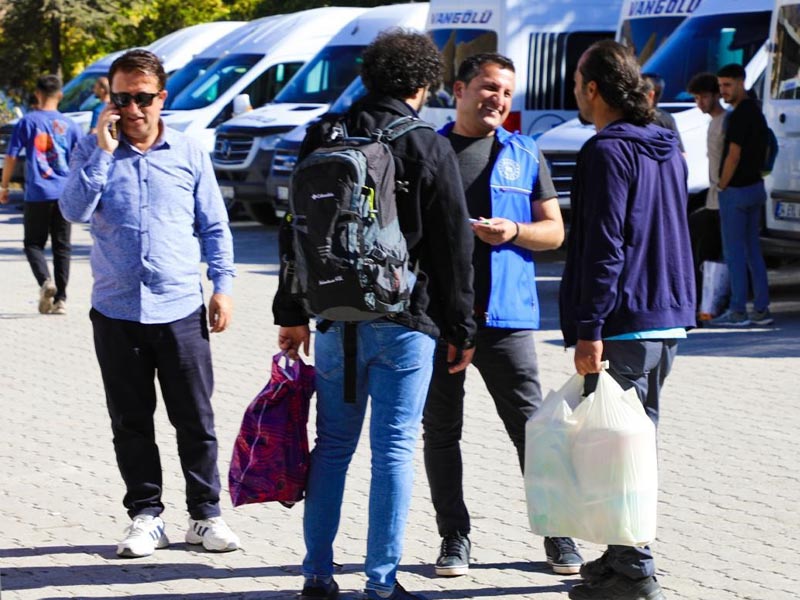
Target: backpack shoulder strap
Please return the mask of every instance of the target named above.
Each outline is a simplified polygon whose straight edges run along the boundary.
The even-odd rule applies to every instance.
[[[435,127],[432,124],[417,117],[408,116],[404,116],[397,119],[384,128],[373,131],[373,137],[378,141],[390,142],[415,129],[420,128],[427,128],[435,131]]]

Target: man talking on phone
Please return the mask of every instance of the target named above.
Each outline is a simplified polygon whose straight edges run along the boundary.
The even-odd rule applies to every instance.
[[[110,67],[111,101],[98,118],[97,133],[84,139],[73,156],[70,175],[59,205],[65,217],[72,222],[90,222],[94,243],[90,254],[94,280],[90,317],[93,325],[95,348],[103,378],[117,462],[126,487],[123,503],[132,521],[116,550],[119,557],[140,558],[168,545],[162,514],[162,470],[154,433],[153,415],[156,405],[155,378],[157,374],[167,413],[177,433],[178,450],[186,485],[186,503],[190,518],[185,541],[218,552],[237,550],[240,541],[220,517],[220,480],[217,465],[217,446],[211,402],[213,376],[208,332],[223,332],[230,324],[232,312],[233,249],[227,214],[207,152],[185,135],[165,126],[160,116],[167,95],[165,71],[157,56],[145,50],[132,50],[119,57]],[[214,291],[205,310],[198,269],[202,253]]]
[[[506,429],[515,446],[520,467],[524,464],[526,422],[541,404],[542,398],[532,329],[539,328],[540,308],[536,289],[533,251],[559,248],[564,238],[564,228],[556,194],[546,163],[532,138],[505,130],[502,125],[510,113],[515,87],[514,62],[501,54],[489,53],[470,56],[460,64],[453,91],[456,99],[456,120],[439,132],[448,138],[457,156],[475,239],[473,257],[475,301],[474,314],[478,325],[473,363],[481,374]],[[459,576],[468,573],[470,549],[470,520],[463,494],[460,442],[463,420],[465,372],[448,373],[445,344],[438,344],[432,379],[423,418],[425,464],[442,544],[435,569],[439,576]],[[564,537],[544,539],[546,559],[556,573],[578,573],[582,559],[572,539]]]

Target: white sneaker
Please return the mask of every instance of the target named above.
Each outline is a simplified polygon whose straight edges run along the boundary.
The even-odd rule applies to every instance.
[[[237,550],[240,545],[240,541],[238,537],[227,525],[221,517],[213,517],[208,519],[200,520],[189,519],[189,528],[185,537],[186,544],[202,544],[207,551],[216,552],[225,552]]]
[[[49,314],[53,307],[53,298],[56,293],[56,287],[51,279],[47,279],[40,287],[38,309],[41,314]]]
[[[151,555],[157,549],[165,548],[170,544],[165,532],[165,525],[161,518],[148,515],[136,515],[126,530],[126,537],[117,545],[117,555],[121,557],[133,558]]]
[[[61,299],[54,302],[53,307],[50,314],[57,315],[66,315],[67,312],[65,300]]]

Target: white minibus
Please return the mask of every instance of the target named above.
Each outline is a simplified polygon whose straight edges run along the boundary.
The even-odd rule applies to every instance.
[[[166,124],[200,140],[209,153],[213,150],[214,128],[234,116],[234,98],[248,94],[250,106],[256,108],[272,100],[301,67],[320,50],[341,27],[366,9],[343,7],[324,7],[260,19],[258,24],[235,42],[221,58],[208,67],[204,73],[192,81],[170,101],[169,108],[161,114]]]

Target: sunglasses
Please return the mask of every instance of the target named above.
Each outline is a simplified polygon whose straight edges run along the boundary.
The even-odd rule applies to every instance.
[[[160,92],[153,93],[141,92],[134,94],[126,93],[111,93],[110,95],[112,103],[119,108],[123,108],[129,106],[133,101],[137,104],[139,108],[145,108],[150,106],[155,98]]]

